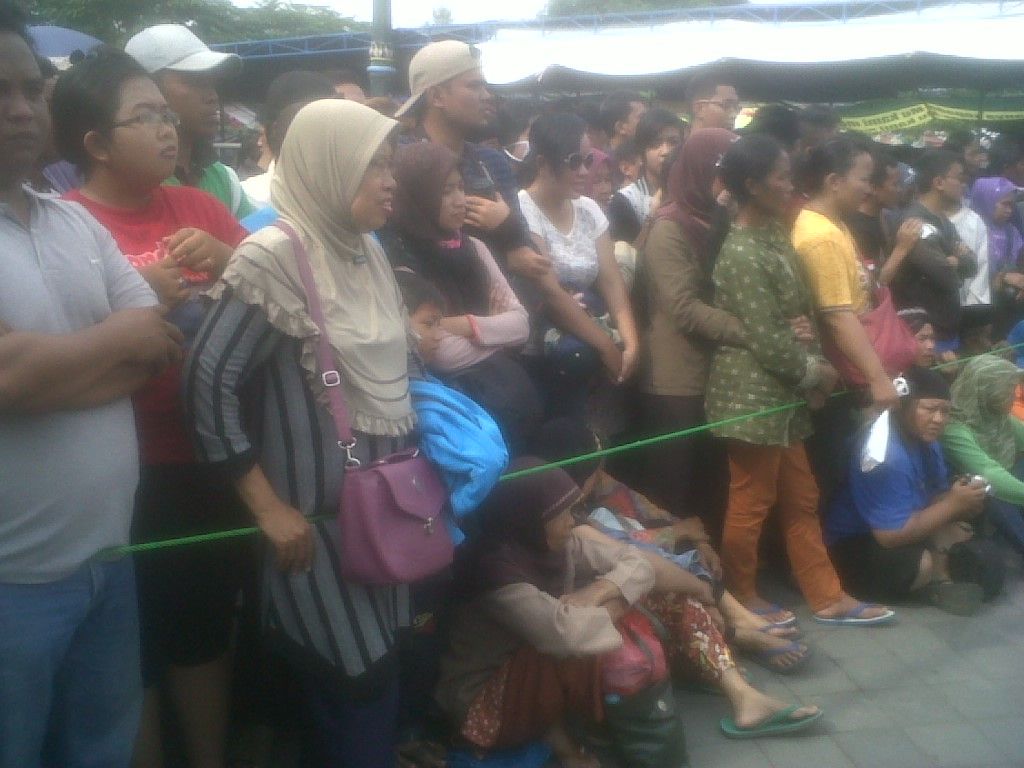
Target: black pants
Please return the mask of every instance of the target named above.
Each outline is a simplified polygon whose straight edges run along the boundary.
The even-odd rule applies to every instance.
[[[847,482],[853,450],[853,442],[860,423],[858,407],[859,400],[857,393],[845,393],[827,399],[823,408],[811,412],[814,433],[804,442],[820,492],[820,510],[824,519],[836,492]]]
[[[678,517],[700,516],[712,538],[718,539],[728,497],[728,465],[724,445],[707,431],[670,440],[642,450],[643,465],[641,490],[657,504]],[[665,396],[644,394],[641,398],[641,420],[644,437],[656,436],[705,424],[704,396]]]
[[[889,548],[882,547],[871,534],[842,539],[829,547],[829,552],[845,589],[858,598],[886,602],[898,600],[909,596],[913,584],[918,576],[925,544],[919,543]]]

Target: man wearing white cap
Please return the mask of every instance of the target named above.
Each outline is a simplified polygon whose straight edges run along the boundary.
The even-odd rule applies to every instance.
[[[550,260],[539,253],[519,206],[517,184],[509,162],[502,153],[471,143],[468,139],[485,127],[492,112],[492,100],[480,63],[479,50],[463,42],[449,40],[429,44],[416,53],[409,65],[410,97],[395,116],[409,114],[416,117],[418,138],[446,146],[458,155],[466,193],[467,214],[464,227],[467,234],[483,240],[505,270],[521,280],[514,280],[516,292],[532,314],[542,307],[551,322],[600,351],[605,367],[617,378],[621,367],[621,353],[572,296],[560,286]]]
[[[236,173],[229,167],[217,161],[212,144],[220,125],[220,104],[216,86],[223,80],[238,74],[241,69],[241,60],[237,55],[213,51],[183,25],[161,24],[144,29],[128,41],[125,51],[134,58],[154,77],[170,107],[180,117],[178,165],[174,176],[167,183],[197,187],[219,198],[239,220],[253,212],[255,207],[244,193]]]

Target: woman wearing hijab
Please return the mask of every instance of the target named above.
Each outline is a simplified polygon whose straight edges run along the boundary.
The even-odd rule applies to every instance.
[[[397,631],[410,622],[407,586],[371,587],[345,582],[340,575],[336,514],[346,457],[328,409],[314,347],[319,333],[309,314],[292,244],[282,230],[269,226],[243,241],[210,294],[215,301],[193,349],[187,371],[186,400],[194,416],[201,457],[230,475],[269,543],[264,570],[265,627],[298,671],[321,739],[325,764],[379,768],[393,765],[398,688],[394,654]],[[322,303],[356,443],[352,453],[364,464],[411,445],[414,415],[409,396],[406,325],[396,284],[385,255],[368,233],[385,224],[395,189],[390,170],[394,121],[350,100],[315,101],[298,112],[283,143],[271,189],[272,203],[303,241]]]
[[[484,528],[480,541],[457,562],[457,582],[467,586],[467,600],[457,610],[435,697],[463,738],[479,750],[512,748],[547,736],[563,765],[596,766],[565,734],[560,725],[570,712],[596,722],[602,716],[601,656],[622,646],[622,639],[614,623],[653,587],[653,570],[640,553],[624,544],[587,539],[574,530],[573,510],[583,496],[566,472],[556,468],[499,483],[478,513]],[[534,457],[513,461],[511,473],[543,465]]]
[[[713,225],[728,221],[725,209],[718,207],[717,164],[737,136],[721,128],[695,131],[685,143],[669,173],[667,189],[671,202],[659,209],[640,258],[637,279],[639,314],[645,336],[638,368],[643,434],[654,435],[704,424],[704,395],[711,352],[717,345],[744,346],[742,322],[730,314],[713,306],[711,277],[715,253]],[[724,508],[724,495],[716,491],[727,485],[724,455],[705,434],[661,444],[645,453],[644,490],[659,505],[681,518],[699,514],[705,520],[718,520]]]
[[[400,147],[395,156],[395,174],[397,185],[391,227],[383,238],[394,268],[409,269],[436,287],[446,304],[441,322],[440,347],[430,366],[450,384],[481,404],[496,419],[513,451],[520,450],[540,419],[540,396],[514,354],[528,340],[529,318],[483,241],[464,234],[461,227],[465,217],[465,193],[456,155],[444,146],[430,142],[419,142]]]
[[[985,511],[1018,553],[1024,554],[1024,479],[1024,470],[1019,461],[1024,449],[1024,423],[1011,415],[1017,386],[1021,383],[1024,372],[1008,361],[991,354],[984,354],[967,361],[952,386],[952,420],[942,437],[942,445],[950,465],[960,473],[983,476],[992,489]]]
[[[1024,246],[1024,239],[1014,223],[1014,217],[1018,188],[1008,179],[1000,177],[987,177],[976,181],[970,193],[971,206],[984,221],[988,235],[988,262],[993,302],[997,309],[996,333],[999,339],[1012,326],[1020,307],[1018,300],[1024,288],[1024,275],[1021,271],[1020,257]]]

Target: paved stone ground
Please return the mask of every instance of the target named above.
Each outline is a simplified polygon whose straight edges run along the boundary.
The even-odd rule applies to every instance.
[[[793,590],[767,587],[765,595],[784,605],[795,606],[805,638],[814,655],[804,669],[792,676],[780,676],[741,661],[755,687],[785,700],[822,706],[825,717],[802,734],[749,741],[729,741],[719,730],[717,721],[729,711],[725,698],[688,693],[679,694],[693,768],[946,768],[1005,768],[1024,765],[1024,574],[1018,557],[1008,556],[1007,586],[1003,594],[971,618],[954,617],[927,606],[897,605],[899,622],[891,626],[871,628],[817,626]]]

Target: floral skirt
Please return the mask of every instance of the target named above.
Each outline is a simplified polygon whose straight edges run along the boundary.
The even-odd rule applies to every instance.
[[[721,681],[723,674],[736,665],[724,636],[702,604],[692,599],[675,594],[650,594],[642,602],[643,606],[657,617],[669,630],[670,640],[663,645],[670,667],[674,669],[682,667],[703,681],[717,684]]]

